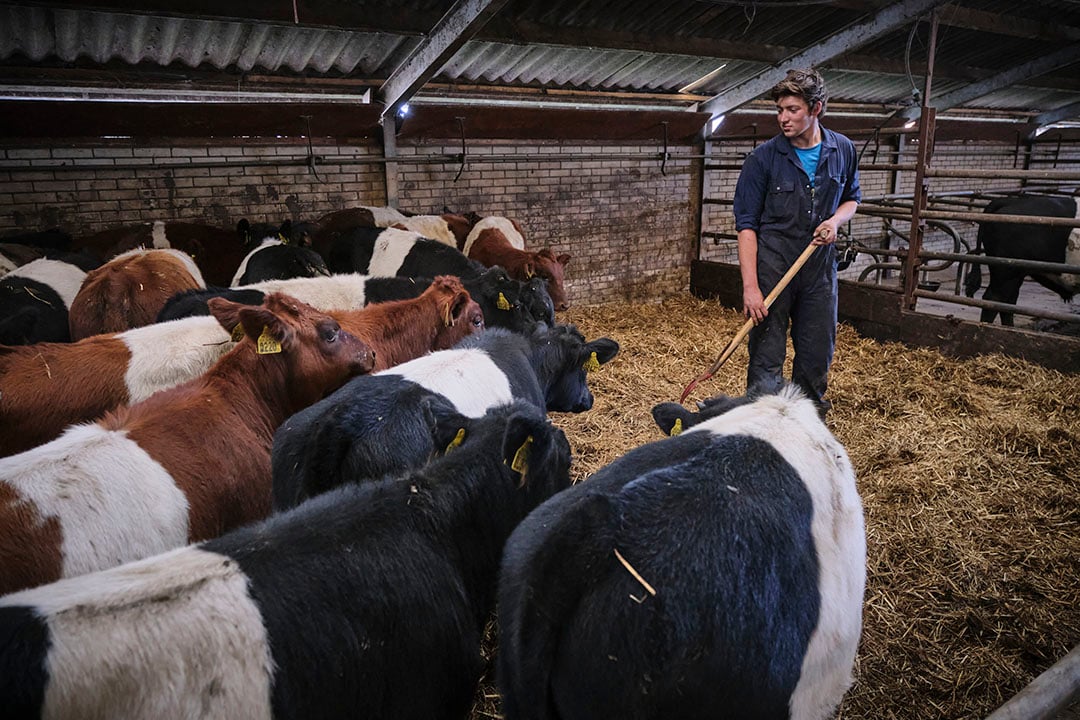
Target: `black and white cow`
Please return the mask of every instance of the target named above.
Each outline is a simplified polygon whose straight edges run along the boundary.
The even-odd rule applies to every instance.
[[[587,342],[573,326],[562,325],[549,328],[544,324],[529,336],[494,328],[462,340],[452,349],[435,352],[367,377],[365,382],[351,381],[330,396],[289,418],[276,432],[272,456],[274,509],[291,508],[302,500],[339,485],[377,477],[402,468],[419,467],[442,448],[432,436],[433,428],[430,416],[416,410],[422,399],[437,407],[447,404],[465,416],[480,417],[490,408],[519,398],[551,411],[581,412],[592,408],[593,398],[586,381],[587,369],[608,362],[618,353],[618,343],[605,337]]]
[[[752,401],[716,401],[697,414],[671,402],[653,410],[665,430],[678,419],[685,430],[677,436],[637,448],[540,506],[517,528],[506,545],[500,574],[498,676],[505,718],[618,718],[622,720],[718,718],[820,720],[831,716],[849,685],[860,635],[866,553],[863,513],[848,455],[818,417],[815,404],[790,387]]]
[[[69,326],[69,309],[87,274],[83,269],[69,262],[40,258],[18,267],[0,278],[0,345],[26,345],[41,342],[69,342],[71,338]]]
[[[465,718],[482,672],[481,637],[494,600],[495,578],[502,546],[512,529],[532,508],[569,484],[570,449],[564,435],[527,402],[496,409],[481,419],[451,418],[450,431],[464,430],[461,446],[419,471],[394,479],[340,488],[293,510],[212,540],[133,563],[0,598],[0,705],[8,717],[136,718]]]
[[[984,251],[989,256],[1075,265],[1080,265],[1080,228],[1018,224],[983,221],[979,226],[975,252]],[[1001,265],[990,265],[989,270],[989,283],[983,296],[984,300],[1016,304],[1023,280],[1029,276],[1068,301],[1080,290],[1080,275],[1038,272]],[[984,213],[1072,218],[1080,219],[1080,201],[1074,198],[1032,195],[1023,197],[994,199],[984,209]],[[980,264],[972,264],[965,282],[965,292],[968,297],[973,297],[981,284]],[[992,323],[999,311],[988,309],[982,309],[981,322]],[[1010,326],[1014,324],[1013,312],[1001,312],[1002,325]]]
[[[295,232],[292,222],[287,220],[281,226],[259,225],[248,225],[245,231],[238,226],[238,231],[245,232],[248,239],[245,244],[247,252],[233,276],[230,286],[235,288],[269,280],[282,280],[291,278],[328,276],[330,272],[321,256],[309,247],[304,247],[305,232],[299,228],[307,224],[297,223]]]
[[[264,293],[275,291],[287,293],[323,310],[354,310],[373,303],[417,297],[431,284],[431,278],[374,277],[352,273],[315,278],[295,278],[277,281],[266,281],[236,288],[210,288],[179,293],[168,301],[158,316],[159,322],[197,315],[209,315],[207,301],[213,297],[223,297],[232,301],[248,304],[261,304]],[[538,280],[525,283],[512,279],[502,268],[491,268],[476,276],[462,281],[465,288],[480,306],[489,327],[502,327],[519,332],[529,332],[540,321],[553,325],[553,305],[544,283]]]
[[[485,266],[468,258],[456,248],[422,236],[418,233],[394,228],[379,228],[357,227],[337,237],[326,258],[328,267],[335,273],[361,273],[374,276],[432,277],[436,275],[456,275],[464,280],[483,273]]]

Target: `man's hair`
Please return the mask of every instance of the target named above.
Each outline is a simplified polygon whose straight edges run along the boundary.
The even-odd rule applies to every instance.
[[[824,80],[819,72],[810,68],[788,70],[785,78],[776,84],[770,91],[770,97],[774,102],[785,96],[793,96],[801,98],[807,105],[812,112],[815,102],[821,102],[821,111],[820,115],[824,115],[828,94]]]

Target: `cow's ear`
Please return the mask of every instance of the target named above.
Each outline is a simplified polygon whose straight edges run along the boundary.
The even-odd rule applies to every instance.
[[[448,302],[448,312],[447,310],[445,325],[451,327],[456,324],[466,310],[471,298],[467,291],[463,290],[454,295],[452,299]]]
[[[239,221],[237,225],[237,233],[242,239],[246,240],[250,232],[250,222],[245,218]]]
[[[227,332],[231,334],[234,341],[242,339],[244,332],[240,322],[239,311],[244,305],[221,297],[215,297],[209,299],[207,304],[211,314]]]
[[[461,446],[468,438],[472,428],[472,420],[458,412],[446,398],[434,395],[423,399],[419,403],[426,425],[430,430],[435,454],[446,454]]]
[[[524,484],[528,475],[530,463],[538,459],[541,448],[538,447],[538,440],[545,437],[547,419],[536,412],[515,412],[507,421],[503,443],[503,455],[504,463],[521,476],[522,484]]]
[[[570,262],[571,256],[565,253],[559,255],[556,259],[559,263],[565,267]]]
[[[694,415],[681,404],[672,402],[659,403],[652,408],[652,416],[659,428],[667,435],[676,435],[692,425]]]
[[[285,244],[291,244],[291,240],[292,227],[291,220],[285,219],[278,228],[278,238]]]
[[[606,338],[598,338],[585,344],[585,352],[587,357],[591,358],[592,354],[595,354],[597,362],[601,365],[608,362],[616,356],[619,350],[619,345],[616,341]]]
[[[259,354],[269,354],[280,352],[291,336],[291,329],[273,313],[263,306],[254,306],[237,303],[219,297],[209,299],[208,304],[211,313],[219,323],[230,334],[232,341],[240,342],[245,335],[257,343]]]

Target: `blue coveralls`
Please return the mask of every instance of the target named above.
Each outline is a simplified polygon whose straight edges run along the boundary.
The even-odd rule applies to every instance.
[[[737,230],[754,229],[758,236],[757,272],[760,290],[767,296],[811,241],[813,232],[822,221],[830,217],[842,202],[861,199],[857,167],[857,155],[853,143],[843,135],[821,128],[822,140],[821,152],[812,189],[808,176],[788,139],[781,133],[755,149],[745,161],[736,186],[733,204]],[[819,247],[768,310],[768,317],[750,331],[747,388],[776,389],[783,383],[782,370],[786,352],[786,337],[789,320],[794,351],[792,381],[822,407],[829,407],[823,400],[835,346],[837,315],[837,256],[834,244]]]

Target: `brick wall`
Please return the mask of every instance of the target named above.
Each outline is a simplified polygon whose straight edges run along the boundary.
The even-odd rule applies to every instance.
[[[686,290],[696,242],[696,184],[700,166],[691,147],[674,147],[662,174],[656,144],[469,141],[467,163],[458,179],[460,145],[447,141],[399,147],[399,206],[418,212],[440,212],[443,206],[518,219],[533,246],[546,246],[573,255],[566,279],[576,302],[591,303],[622,299],[654,299]],[[183,142],[147,147],[118,142],[44,147],[0,147],[0,235],[57,226],[77,235],[121,224],[168,218],[232,227],[243,216],[254,221],[304,220],[347,205],[384,205],[387,199],[379,146],[316,145],[318,178],[306,164],[308,150],[305,142],[283,140],[276,142]],[[1012,168],[1015,149],[1012,144],[990,145],[939,143],[933,164],[937,167]],[[741,164],[752,143],[714,143],[711,163],[733,165],[733,169],[704,172],[705,196],[730,201]],[[885,242],[882,220],[860,215],[851,224],[852,236],[872,248]],[[894,192],[894,172],[869,168],[860,171],[864,197]],[[730,203],[703,206],[703,229],[734,234]],[[995,178],[986,180],[934,180],[933,190],[1019,187],[1019,181]],[[704,259],[737,263],[736,242],[703,239],[699,254]],[[1062,162],[1080,157],[1080,146],[1037,145],[1035,167],[1050,167],[1055,154]],[[938,230],[927,237],[928,248],[952,250],[952,240]],[[890,161],[884,141],[875,157],[873,144],[867,150],[863,163]],[[855,279],[871,260],[865,253],[842,277]],[[974,244],[975,224],[953,223],[966,242]],[[900,173],[898,192],[913,192],[913,172]],[[905,222],[895,226],[906,234]]]
[[[573,255],[567,270],[568,287],[578,303],[657,298],[687,290],[695,221],[690,201],[695,163],[682,157],[694,152],[688,147],[674,147],[662,174],[656,144],[517,143],[469,141],[469,160],[457,181],[459,144],[425,144],[399,147],[399,206],[419,213],[440,212],[443,206],[518,219],[532,247],[546,246]],[[306,220],[330,210],[352,205],[385,205],[384,174],[379,146],[316,145],[318,179],[306,165],[307,144],[284,141],[235,145],[178,142],[172,146],[145,147],[111,144],[76,146],[0,148],[0,235],[57,226],[77,235],[127,223],[166,219],[231,226],[245,216],[253,221]],[[617,156],[600,159],[581,159],[595,155]]]

